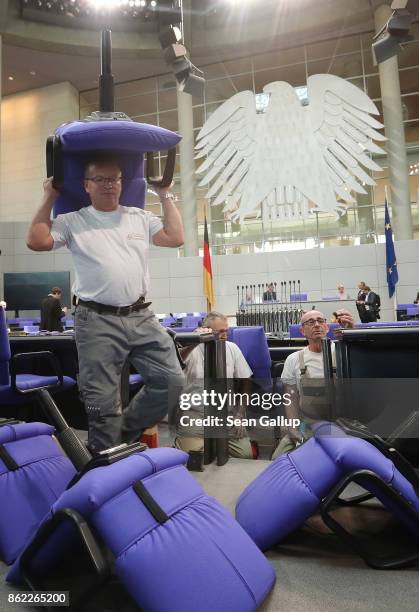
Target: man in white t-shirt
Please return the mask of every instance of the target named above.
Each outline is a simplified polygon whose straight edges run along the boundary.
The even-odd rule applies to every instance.
[[[285,361],[281,378],[284,384],[284,393],[290,394],[291,400],[290,405],[285,407],[285,416],[289,419],[301,419],[302,423],[299,429],[289,428],[287,434],[282,438],[271,459],[275,459],[281,454],[292,451],[296,445],[304,441],[310,434],[310,428],[306,426],[300,408],[307,414],[310,410],[310,402],[318,401],[318,398],[312,399],[303,395],[302,390],[303,381],[307,382],[307,379],[324,379],[324,373],[322,349],[322,339],[327,336],[328,328],[326,318],[321,311],[311,310],[303,314],[301,321],[301,331],[308,341],[308,346],[289,355]],[[344,328],[350,328],[354,327],[354,320],[350,312],[344,309],[340,309],[336,312],[338,323]],[[307,402],[303,407],[302,401]]]
[[[227,341],[228,323],[227,318],[222,313],[211,311],[205,318],[201,328],[195,330],[200,333],[213,331],[219,333],[219,339],[226,342],[226,377],[228,382],[234,379],[249,379],[252,375],[252,371],[239,347],[235,343]],[[200,344],[181,349],[182,357],[186,365],[185,371],[186,383],[182,394],[202,394],[204,379],[204,345]],[[188,426],[181,426],[180,422],[177,423],[175,445],[178,448],[187,452],[194,451],[203,451],[204,444],[203,435],[203,428],[193,424],[194,419],[204,417],[204,406],[192,406],[182,414],[188,416]],[[253,459],[252,447],[243,427],[234,427],[229,433],[229,454],[235,457]],[[234,411],[237,418],[244,416],[246,407],[247,406],[234,406]],[[251,391],[250,384],[247,389],[242,389],[243,393]]]
[[[122,178],[118,160],[105,154],[92,159],[86,164],[84,186],[92,204],[77,211],[61,215],[51,222],[51,212],[58,194],[49,177],[44,183],[44,194],[42,202],[32,221],[27,238],[27,246],[34,251],[47,251],[65,246],[72,252],[75,274],[75,278],[72,290],[76,297],[75,334],[79,360],[79,387],[88,417],[90,450],[94,453],[113,446],[138,439],[144,429],[155,425],[177,401],[184,380],[172,340],[159,323],[145,299],[149,283],[148,258],[149,245],[176,247],[183,243],[183,231],[181,218],[168,188],[156,188],[163,210],[163,222],[155,216],[139,208],[119,205]],[[122,413],[120,386],[122,368],[127,358],[143,377],[145,384]]]

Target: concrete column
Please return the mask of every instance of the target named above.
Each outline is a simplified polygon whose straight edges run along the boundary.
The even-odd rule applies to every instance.
[[[193,124],[192,96],[181,92],[178,87],[177,92],[178,126],[179,133],[182,137],[179,147],[180,155],[180,175],[181,181],[182,215],[183,220],[185,241],[184,242],[184,256],[198,256],[198,231],[197,214],[194,145]],[[190,33],[191,11],[191,0],[183,0],[184,40],[187,48],[189,48],[191,37]]]
[[[400,86],[397,55],[378,65],[385,128],[387,157],[389,169],[392,211],[392,225],[396,240],[413,239],[408,171]],[[374,13],[376,30],[379,31],[387,21],[392,12],[389,5],[380,5]]]

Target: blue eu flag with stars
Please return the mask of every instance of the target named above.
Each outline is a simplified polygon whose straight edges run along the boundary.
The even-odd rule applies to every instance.
[[[387,278],[389,297],[391,298],[395,291],[396,285],[398,281],[398,275],[397,264],[393,240],[393,234],[391,226],[387,200],[385,200],[385,233],[386,255],[386,264]]]

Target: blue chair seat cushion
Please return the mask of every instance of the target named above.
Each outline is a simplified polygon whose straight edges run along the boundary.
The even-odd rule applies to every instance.
[[[11,471],[0,458],[0,556],[8,564],[14,561],[23,549],[41,521],[75,474],[75,470],[69,459],[65,457],[57,444],[53,439],[54,428],[44,423],[25,423],[0,427],[0,443],[19,468]]]
[[[32,374],[19,374],[16,378],[16,385],[18,389],[25,391],[27,390],[40,388],[44,386],[57,384],[58,378],[55,376],[44,376]],[[75,380],[67,376],[63,376],[63,388],[68,388],[76,384]]]

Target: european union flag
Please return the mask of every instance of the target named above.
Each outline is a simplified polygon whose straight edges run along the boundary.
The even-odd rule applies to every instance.
[[[393,234],[390,222],[389,209],[388,211],[387,198],[385,201],[385,232],[386,254],[386,264],[387,278],[389,297],[391,298],[395,291],[396,285],[398,281],[398,275],[397,264],[393,240]]]

